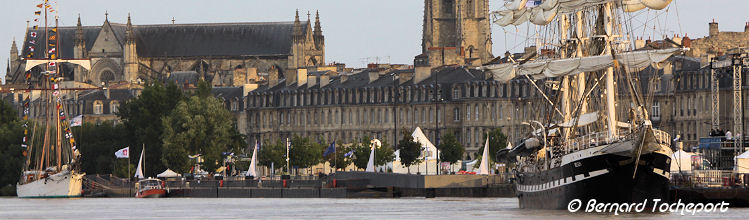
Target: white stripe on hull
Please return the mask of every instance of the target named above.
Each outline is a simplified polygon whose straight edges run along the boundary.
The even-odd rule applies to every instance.
[[[67,197],[80,197],[82,190],[82,174],[72,173],[69,171],[64,171],[45,178],[23,184],[17,184],[17,194],[19,198],[44,198]]]

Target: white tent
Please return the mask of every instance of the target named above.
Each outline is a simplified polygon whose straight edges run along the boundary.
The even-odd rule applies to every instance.
[[[181,175],[175,172],[170,169],[168,169],[163,172],[157,175],[157,177],[163,178],[176,177],[180,177]]]
[[[420,143],[422,147],[422,158],[425,160],[433,160],[437,159],[437,155],[436,154],[437,150],[435,146],[427,137],[420,128],[421,127],[417,127],[412,134],[413,140],[414,141]]]
[[[683,150],[679,150],[670,156],[672,160],[670,170],[672,173],[676,173],[682,171],[691,171],[692,169],[692,154],[684,151]]]
[[[749,173],[749,151],[747,151],[736,157],[737,162],[737,166],[736,171],[739,173]]]

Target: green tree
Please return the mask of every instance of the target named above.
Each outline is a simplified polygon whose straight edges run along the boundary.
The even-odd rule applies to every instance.
[[[185,172],[189,170],[190,162],[187,155],[201,154],[204,160],[202,167],[209,171],[215,170],[222,165],[222,152],[233,151],[238,150],[241,146],[232,145],[233,143],[231,135],[234,128],[232,115],[224,107],[223,103],[217,99],[211,96],[206,97],[192,96],[186,100],[180,101],[174,110],[162,120],[164,130],[163,133],[162,161],[164,165],[178,172]]]
[[[290,159],[290,163],[292,167],[305,168],[309,168],[322,162],[323,160],[322,154],[325,149],[324,145],[319,143],[315,143],[308,137],[304,137],[296,136],[291,139]]]
[[[398,145],[401,164],[405,167],[409,167],[414,164],[420,163],[419,157],[421,154],[421,144],[417,142],[413,141],[413,137],[405,131],[403,137],[400,141]],[[410,168],[408,172],[410,173]]]
[[[351,150],[353,150],[353,157],[352,161],[357,168],[362,169],[366,169],[370,154],[371,154],[371,143],[372,139],[366,136],[362,138],[360,143],[357,143],[352,146]],[[381,166],[387,164],[385,163],[392,162],[395,158],[394,149],[385,142],[381,142],[381,146],[375,149],[375,157],[374,166]]]
[[[123,178],[133,176],[131,175],[125,175],[127,170],[127,159],[116,159],[114,153],[118,150],[126,147],[130,144],[125,126],[121,124],[115,124],[111,121],[106,121],[99,124],[84,123],[81,127],[72,127],[72,131],[78,143],[78,149],[82,155],[81,159],[81,170],[88,174],[113,174]],[[135,146],[130,146],[130,159],[136,160],[130,164],[137,164],[141,149],[140,145]],[[115,168],[125,168],[124,172],[116,172]]]
[[[438,146],[440,151],[440,158],[442,162],[448,162],[452,165],[462,158],[465,150],[463,146],[458,142],[456,137],[452,134],[447,134],[442,136],[440,145]]]
[[[499,150],[504,149],[507,145],[507,137],[500,128],[495,128],[488,133],[489,137],[489,154],[490,164],[495,162],[494,156]],[[478,160],[475,166],[481,165],[482,153],[483,155],[484,146],[480,147],[478,152],[476,152],[475,157]],[[487,134],[483,135],[482,143],[486,142]]]
[[[184,99],[183,92],[172,81],[166,86],[157,81],[156,83],[146,86],[138,97],[127,101],[120,106],[117,113],[126,129],[126,133],[129,140],[129,145],[134,149],[138,146],[146,145],[145,162],[147,165],[145,172],[146,176],[159,173],[166,169],[162,161],[162,148],[163,143],[162,138],[164,129],[162,119],[171,113],[178,103]],[[137,163],[138,157],[130,157],[131,163]],[[138,152],[141,150],[134,150],[133,153]]]
[[[270,168],[273,163],[273,168],[279,168],[284,167],[286,163],[285,159],[286,149],[285,141],[279,139],[272,143],[266,143],[259,148],[257,160],[259,164]]]
[[[0,196],[12,196],[16,194],[15,185],[18,181],[22,171],[23,162],[25,159],[23,153],[25,149],[21,147],[23,136],[23,122],[18,116],[18,112],[14,109],[12,105],[8,103],[4,100],[0,99]]]
[[[354,149],[350,146],[345,146],[342,144],[337,144],[339,143],[343,143],[339,141],[337,143],[336,141],[335,152],[332,154],[328,155],[327,160],[329,162],[329,166],[332,168],[339,169],[344,169],[349,166],[352,162],[351,158],[349,157],[345,157],[345,154],[349,152]]]

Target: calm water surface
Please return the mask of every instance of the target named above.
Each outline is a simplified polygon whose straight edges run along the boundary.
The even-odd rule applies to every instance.
[[[116,198],[43,199],[20,199],[13,197],[0,197],[0,219],[166,219],[380,219],[544,219],[548,220],[567,219],[591,219],[606,218],[629,219],[681,219],[685,218],[706,219],[724,218],[729,219],[746,219],[749,215],[749,208],[731,208],[725,213],[704,213],[693,216],[667,213],[663,214],[624,214],[617,216],[610,214],[584,214],[553,210],[530,210],[518,209],[517,198],[438,198],[434,199],[414,198],[386,199],[240,199],[173,198],[153,199]]]

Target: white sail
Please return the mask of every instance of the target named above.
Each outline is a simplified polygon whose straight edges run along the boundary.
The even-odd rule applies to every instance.
[[[258,151],[258,145],[257,142],[253,151],[253,155],[251,160],[250,165],[247,172],[246,171],[246,176],[258,177],[257,176],[256,169],[257,153],[258,155],[257,149]]]
[[[528,75],[536,80],[546,78],[573,75],[583,72],[589,72],[602,70],[614,66],[614,58],[610,55],[599,55],[599,56],[559,59],[538,60],[520,64],[509,63],[490,65],[481,68],[491,73],[495,80],[505,83],[518,76]],[[618,63],[629,70],[640,70],[652,65],[657,68],[659,63],[663,62],[670,57],[686,50],[681,48],[668,48],[670,49],[648,50],[621,53],[615,56]]]
[[[489,148],[488,137],[487,137],[482,156],[481,163],[479,169],[477,173],[479,175],[489,175],[489,156],[488,151],[489,153]]]
[[[142,166],[143,159],[144,155],[144,150],[145,152],[144,146],[143,149],[141,153],[139,161],[134,177],[141,179],[145,178],[143,173]]]
[[[517,26],[529,21],[534,24],[539,25],[548,25],[558,13],[569,13],[578,11],[588,7],[594,6],[616,1],[617,0],[545,0],[542,4],[532,8],[525,7],[527,0],[515,0],[504,5],[506,9],[493,12],[499,18],[494,22],[498,25],[503,26],[513,25]],[[646,8],[656,10],[661,10],[668,6],[672,0],[623,0],[621,4],[625,12],[635,12]]]
[[[364,171],[369,172],[375,172],[374,160],[375,154],[375,147],[376,147],[373,143],[371,146],[371,151],[367,165],[366,170]]]
[[[63,62],[71,63],[79,65],[84,68],[84,69],[89,70],[91,69],[90,60],[84,59],[80,59],[62,60],[64,59],[50,60],[45,59],[43,60],[31,59],[27,59],[26,61],[25,70],[23,71],[28,71],[34,67],[37,66],[44,64],[47,64],[52,62],[57,63],[65,63]]]

